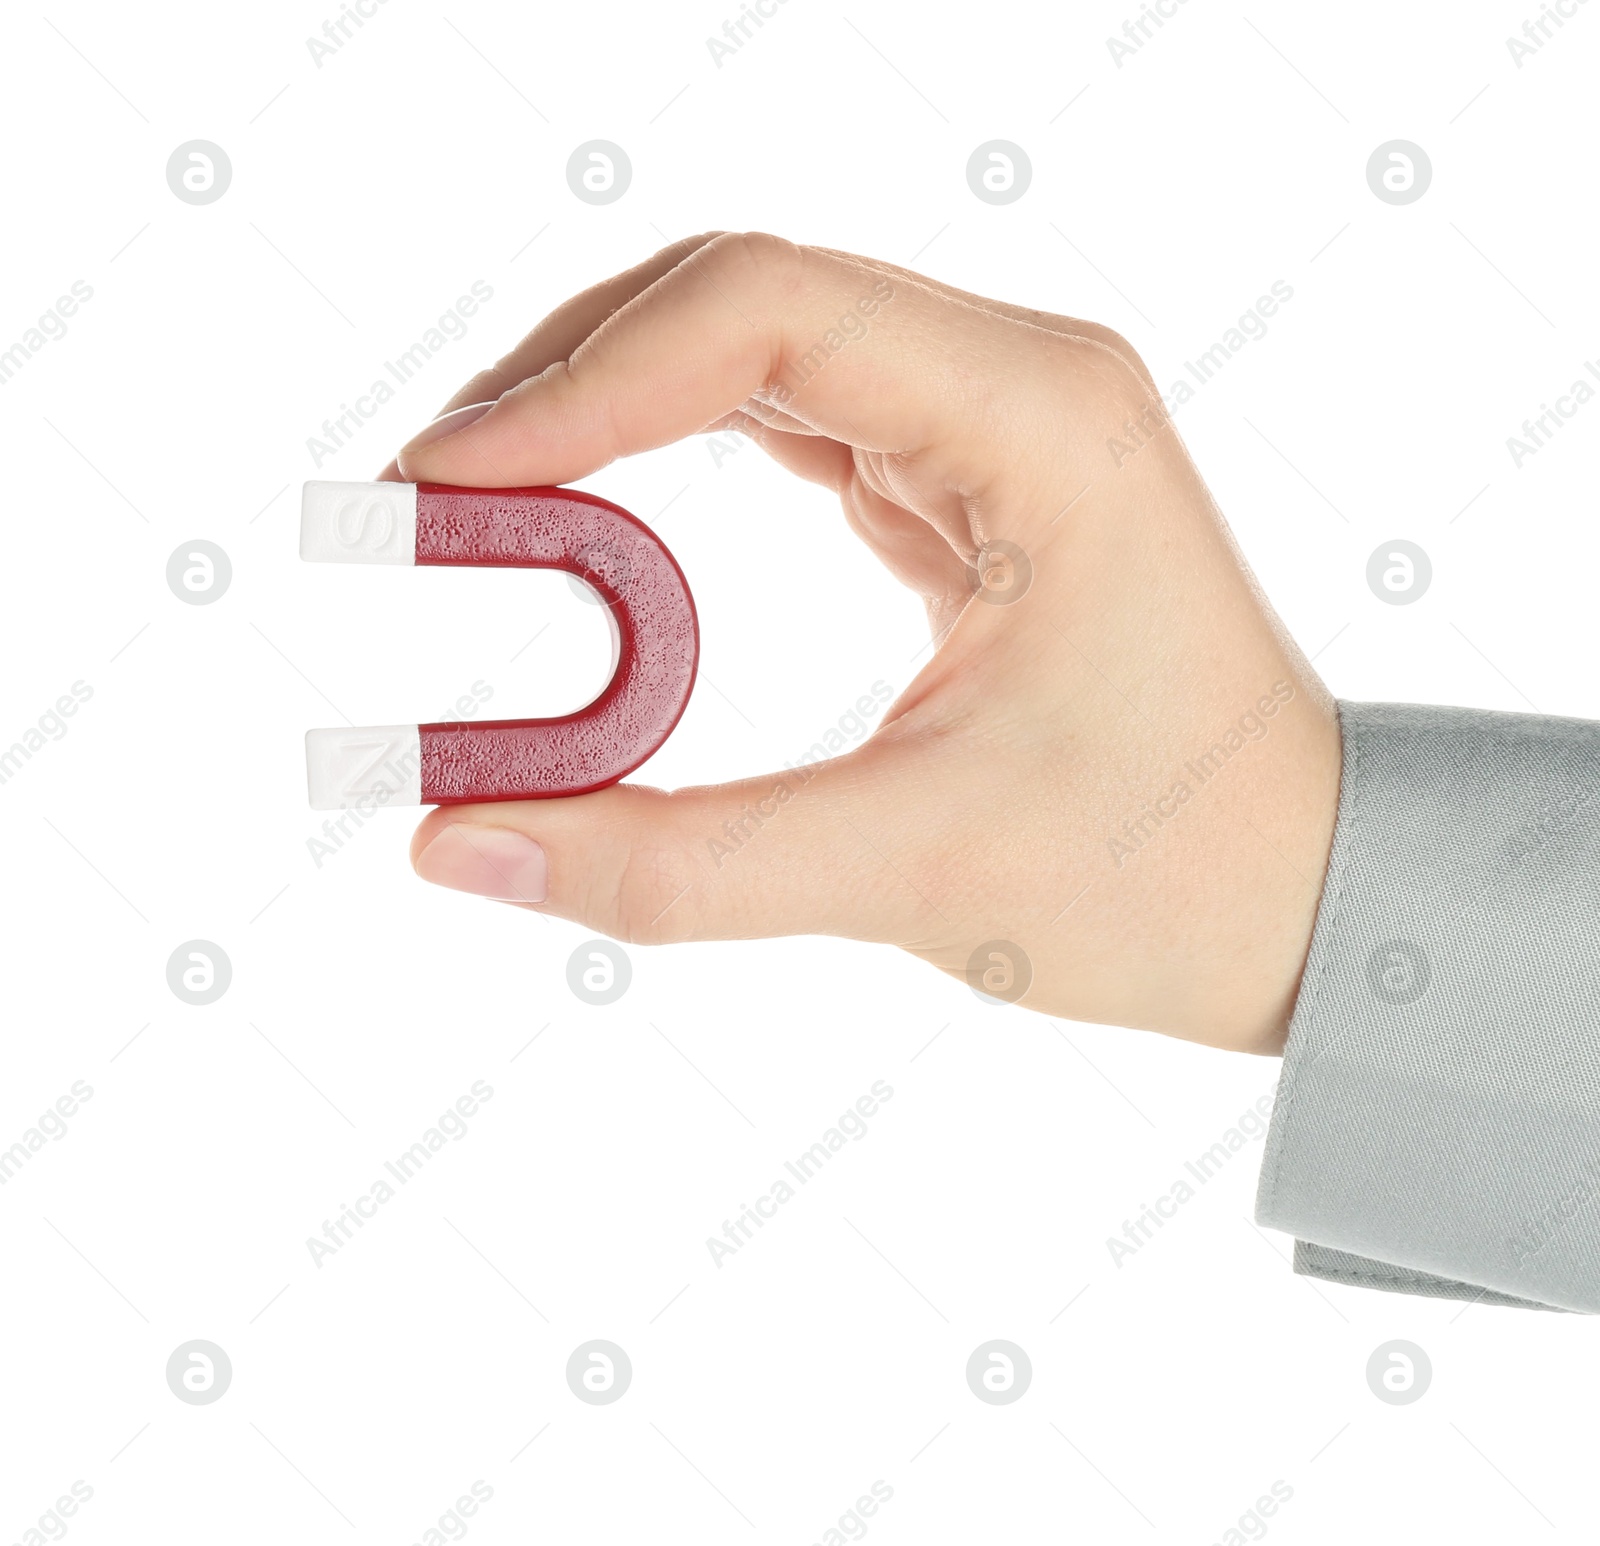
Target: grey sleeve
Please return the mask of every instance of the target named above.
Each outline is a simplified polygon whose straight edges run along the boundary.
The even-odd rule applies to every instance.
[[[1405,705],[1340,703],[1344,769],[1333,849],[1266,1142],[1257,1207],[1258,1222],[1296,1236],[1295,1271],[1327,1279],[1408,1293],[1583,1312],[1600,1312],[1600,724],[1548,717]]]

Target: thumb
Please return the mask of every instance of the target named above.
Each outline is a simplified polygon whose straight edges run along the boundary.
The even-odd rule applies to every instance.
[[[620,785],[575,797],[441,807],[424,819],[412,843],[412,863],[423,880],[548,912],[625,942],[643,944],[814,933],[883,940],[904,938],[908,929],[926,932],[937,920],[911,884],[896,879],[894,845],[879,814],[894,810],[872,743],[842,757],[728,784],[664,791],[640,785]]]

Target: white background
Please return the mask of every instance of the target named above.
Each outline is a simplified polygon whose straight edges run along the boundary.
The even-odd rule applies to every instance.
[[[499,715],[566,712],[600,685],[605,629],[559,576],[313,568],[296,559],[297,486],[308,477],[368,479],[462,382],[571,292],[705,227],[755,227],[905,263],[975,292],[1106,321],[1134,340],[1164,384],[1280,279],[1295,296],[1182,414],[1179,425],[1267,591],[1336,694],[1600,716],[1593,664],[1595,405],[1518,470],[1505,443],[1596,354],[1593,97],[1600,5],[1584,9],[1519,71],[1505,44],[1529,13],[1516,4],[1188,4],[1119,69],[1106,46],[1134,0],[932,17],[924,5],[791,0],[720,69],[707,46],[732,5],[387,4],[318,69],[305,43],[331,13],[314,4],[54,7],[5,22],[3,349],[79,279],[94,297],[0,389],[6,491],[0,743],[11,744],[80,679],[94,696],[1,790],[7,875],[0,1147],[83,1079],[94,1095],[0,1191],[0,1542],[14,1542],[79,1478],[94,1495],[66,1524],[78,1541],[414,1541],[480,1478],[494,1496],[468,1523],[476,1540],[816,1542],[877,1479],[894,1490],[869,1532],[887,1541],[1216,1542],[1279,1479],[1294,1491],[1267,1531],[1286,1541],[1591,1539],[1594,1336],[1585,1320],[1362,1293],[1293,1277],[1284,1240],[1250,1224],[1257,1143],[1119,1268],[1105,1245],[1270,1087],[1277,1065],[989,1005],[905,956],[825,939],[634,950],[632,989],[608,1009],[577,1002],[565,980],[580,929],[423,886],[407,867],[408,815],[386,811],[319,868],[308,854],[301,735],[311,725],[428,720],[481,677]],[[657,525],[695,586],[704,631],[703,679],[680,729],[643,775],[666,786],[781,768],[882,679],[898,692],[923,658],[922,613],[849,538],[837,509],[745,448],[721,463],[697,440],[609,469],[589,485]],[[320,1269],[305,1242],[478,1079],[495,1092],[461,1138]],[[867,1132],[720,1269],[704,1243],[878,1079],[894,1089]],[[320,469],[306,442],[479,279],[494,295],[449,346]],[[1436,575],[1421,603],[1388,608],[1366,589],[1367,555],[1393,537],[1422,544]],[[628,1350],[634,1384],[615,1405],[585,1406],[566,1387],[567,1355],[594,1336]],[[987,1406],[964,1383],[968,1353],[999,1336],[1029,1351],[1034,1383],[1016,1404]],[[165,584],[168,555],[202,536],[229,553],[234,581],[214,606],[182,606]],[[215,1405],[184,1405],[166,1387],[167,1355],[194,1337],[227,1349],[233,1384]],[[1393,137],[1423,145],[1435,174],[1421,201],[1393,208],[1367,188],[1367,156]],[[164,977],[174,947],[200,937],[226,949],[234,981],[211,1007],[180,1004]],[[168,191],[167,157],[196,137],[224,147],[234,175],[222,199],[196,208]],[[1373,1399],[1365,1362],[1393,1337],[1429,1351],[1433,1388],[1409,1407]],[[568,191],[567,156],[594,137],[628,150],[633,185],[605,208]],[[995,137],[1027,149],[1033,184],[1004,208],[968,191],[967,156]]]

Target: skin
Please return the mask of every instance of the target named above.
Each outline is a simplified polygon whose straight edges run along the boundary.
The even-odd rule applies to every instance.
[[[681,242],[566,302],[445,406],[494,405],[455,432],[423,431],[384,476],[471,486],[557,485],[688,435],[737,428],[791,472],[834,491],[855,534],[924,602],[938,648],[865,743],[819,767],[803,788],[784,772],[673,792],[626,784],[576,798],[441,808],[423,820],[411,854],[424,878],[535,907],[623,941],[645,943],[823,933],[897,946],[977,986],[1011,997],[1030,969],[1023,1005],[1068,1018],[1152,1030],[1231,1050],[1280,1053],[1310,941],[1337,810],[1341,746],[1334,702],[1261,594],[1133,347],[1104,326],[979,298],[886,263],[759,234],[712,233]],[[707,842],[783,783],[795,792],[729,861],[713,864]],[[815,345],[871,305],[862,330],[816,368]],[[543,849],[543,899],[538,861],[519,868],[519,837]],[[1004,556],[1018,549],[1031,567],[1031,583]],[[1192,771],[1220,740],[1214,771]]]

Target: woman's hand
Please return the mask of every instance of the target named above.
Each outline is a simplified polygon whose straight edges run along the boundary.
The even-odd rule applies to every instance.
[[[1334,703],[1260,594],[1135,351],[1103,326],[985,300],[881,262],[759,235],[714,234],[682,242],[561,306],[404,449],[389,476],[470,486],[556,485],[692,433],[739,428],[786,468],[837,493],[850,525],[897,577],[923,597],[939,647],[867,742],[826,764],[670,793],[628,784],[569,799],[439,808],[420,825],[412,856],[424,879],[537,907],[632,943],[821,932],[896,945],[992,994],[1074,1019],[1148,1028],[1231,1049],[1280,1051],[1309,943],[1336,815],[1341,750]],[[715,864],[707,841],[755,810],[773,813],[731,861]]]

